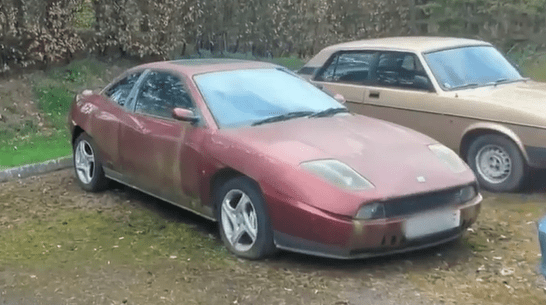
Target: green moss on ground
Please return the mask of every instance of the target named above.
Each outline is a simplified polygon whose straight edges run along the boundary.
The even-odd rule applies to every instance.
[[[87,264],[146,265],[163,259],[184,260],[206,260],[208,264],[214,264],[227,257],[227,251],[216,239],[197,234],[194,229],[185,224],[168,221],[148,211],[136,210],[125,210],[120,217],[107,212],[77,211],[63,211],[51,220],[47,220],[39,218],[31,220],[9,230],[4,230],[0,237],[0,261],[5,265],[23,266],[29,268],[41,268],[45,266],[53,270],[68,269]]]

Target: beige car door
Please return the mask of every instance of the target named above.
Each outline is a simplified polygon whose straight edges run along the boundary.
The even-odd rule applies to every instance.
[[[362,103],[368,90],[365,85],[369,83],[369,71],[372,64],[376,59],[378,53],[374,51],[350,51],[346,52],[340,52],[331,57],[321,69],[317,73],[312,82],[334,93],[338,93],[344,96],[348,104],[358,104]]]
[[[370,84],[366,86],[362,103],[352,103],[348,106],[355,112],[382,119],[396,123],[424,133],[435,139],[442,142],[453,149],[458,150],[460,133],[453,130],[454,125],[458,125],[454,117],[444,115],[449,112],[450,102],[436,93],[426,72],[415,54],[389,51],[379,53],[377,61],[370,69]]]
[[[416,55],[407,52],[361,50],[359,51],[342,51],[334,54],[316,74],[313,78],[313,82],[319,86],[333,92],[342,94],[346,98],[348,108],[356,113],[385,120],[405,126],[423,133],[443,143],[456,151],[459,149],[460,137],[464,129],[470,122],[461,116],[445,115],[452,114],[455,104],[462,101],[438,94],[431,83],[430,79]]]

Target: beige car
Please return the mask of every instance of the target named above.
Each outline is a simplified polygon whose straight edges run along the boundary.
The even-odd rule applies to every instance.
[[[398,123],[426,134],[440,141],[460,154],[475,172],[482,187],[492,191],[514,191],[522,187],[530,168],[546,168],[546,84],[533,81],[523,77],[515,66],[510,63],[497,49],[487,42],[467,39],[430,37],[397,37],[357,41],[330,46],[322,50],[299,71],[300,75],[319,86],[344,96],[350,109],[354,112]]]

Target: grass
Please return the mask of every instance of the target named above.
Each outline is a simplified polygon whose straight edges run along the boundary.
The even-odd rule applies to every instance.
[[[14,167],[23,164],[29,164],[57,158],[71,154],[71,148],[69,138],[68,131],[60,131],[53,134],[54,135],[45,136],[37,134],[22,139],[18,139],[4,142],[0,147],[0,169]]]
[[[33,77],[32,84],[34,93],[38,108],[46,118],[47,122],[45,130],[40,130],[31,119],[22,126],[16,127],[11,130],[6,130],[0,137],[0,169],[49,160],[71,154],[71,147],[66,122],[68,111],[75,94],[85,88],[105,85],[102,77],[106,69],[106,65],[97,61],[86,59],[75,61],[64,67],[56,68],[48,71],[44,77]]]
[[[269,60],[269,61],[274,63],[285,67],[292,70],[299,70],[305,63],[304,61],[298,58],[292,57],[284,57],[280,58],[273,58]]]
[[[539,81],[546,82],[546,54],[545,54],[531,61],[525,63],[523,67],[523,69],[526,73],[528,75],[533,79],[537,81]]]
[[[100,211],[63,211],[52,219],[43,219],[39,217],[18,226],[16,230],[8,230],[0,235],[0,261],[4,264],[34,268],[69,269],[79,265],[90,265],[107,262],[114,264],[133,265],[146,265],[162,259],[191,260],[195,261],[204,260],[209,263],[220,262],[227,257],[227,250],[213,238],[198,234],[189,225],[166,220],[159,215],[142,210],[123,207],[122,216]]]

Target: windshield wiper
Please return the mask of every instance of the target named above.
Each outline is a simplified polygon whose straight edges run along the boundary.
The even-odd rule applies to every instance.
[[[478,87],[479,84],[477,83],[467,83],[459,86],[451,87],[450,90],[461,89],[473,87]]]
[[[280,115],[274,116],[261,120],[252,123],[252,126],[260,125],[262,124],[276,122],[283,121],[295,118],[301,117],[308,116],[314,113],[313,111],[293,111],[295,112],[291,112]]]
[[[509,80],[508,78],[500,78],[495,81],[486,83],[485,85],[488,86],[488,85],[492,85],[496,87],[499,84],[506,82],[510,81]]]
[[[311,118],[323,117],[332,116],[338,113],[347,113],[350,111],[346,108],[341,108],[337,107],[339,108],[329,108],[325,110],[315,113],[309,116]]]

